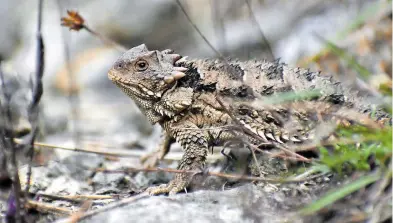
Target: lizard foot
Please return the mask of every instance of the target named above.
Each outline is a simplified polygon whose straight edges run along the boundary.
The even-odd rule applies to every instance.
[[[186,175],[182,174],[177,174],[174,179],[167,184],[163,184],[159,186],[153,187],[149,187],[146,191],[147,193],[151,195],[155,195],[167,193],[169,194],[169,196],[176,194],[179,192],[180,192],[186,188],[189,182],[187,179]]]

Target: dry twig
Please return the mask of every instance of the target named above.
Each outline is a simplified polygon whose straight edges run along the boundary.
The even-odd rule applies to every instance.
[[[130,151],[118,152],[111,152],[99,151],[87,149],[77,148],[73,148],[61,146],[54,145],[46,143],[40,142],[36,142],[35,141],[34,146],[39,146],[47,148],[58,149],[67,150],[77,152],[91,153],[96,154],[109,156],[124,157],[140,157],[141,155],[141,153],[135,153]],[[19,144],[23,144],[23,141],[19,139],[14,139],[15,143]]]
[[[201,37],[206,43],[214,52],[219,58],[225,62],[226,61],[223,55],[216,49],[215,48],[210,42],[202,33],[200,30],[192,20],[188,14],[186,10],[181,3],[180,0],[176,0],[177,5],[178,5],[186,17],[186,18],[188,21]]]
[[[68,77],[68,98],[71,110],[71,120],[73,120],[73,137],[75,145],[79,146],[81,135],[82,135],[80,131],[79,124],[79,120],[80,118],[79,113],[80,107],[79,92],[79,85],[78,80],[73,72],[73,68],[71,65],[71,60],[70,51],[65,31],[62,28],[61,32],[65,61],[65,71]],[[58,0],[56,2],[58,7],[59,15],[63,11],[62,0]]]
[[[97,169],[92,169],[91,171],[107,173],[124,173],[147,172],[159,172],[178,173],[197,174],[205,174],[209,176],[215,176],[224,178],[229,179],[239,180],[252,181],[257,181],[269,183],[277,183],[282,184],[287,183],[285,184],[292,183],[301,183],[307,180],[313,179],[314,177],[310,177],[306,179],[298,180],[273,179],[261,177],[248,176],[242,175],[228,174],[217,172],[207,172],[188,170],[182,170],[167,168],[127,168],[123,170],[110,170],[102,168],[95,168]]]
[[[83,18],[78,12],[71,10],[67,10],[68,17],[65,17],[61,18],[61,25],[67,27],[71,30],[79,31],[79,30],[83,29],[87,31],[98,38],[105,43],[114,47],[118,50],[122,52],[124,52],[128,49],[106,37],[95,31],[85,24],[85,20]]]
[[[36,195],[40,196],[45,197],[52,199],[59,200],[63,200],[67,201],[81,203],[79,202],[84,202],[87,200],[94,200],[113,199],[118,199],[119,197],[120,196],[112,195],[59,195],[49,194],[41,192],[40,192]]]
[[[77,212],[73,214],[70,218],[70,223],[74,223],[78,222],[79,219],[91,208],[92,204],[92,202],[90,201],[85,201],[81,206]]]
[[[47,203],[39,202],[31,200],[27,200],[26,204],[26,208],[30,209],[34,209],[40,212],[45,213],[52,213],[62,215],[69,215],[73,213],[70,209],[59,207],[54,206]]]
[[[252,8],[251,4],[249,0],[245,0],[245,2],[248,8],[250,15],[251,19],[252,19],[254,24],[258,27],[258,30],[262,39],[263,43],[265,43],[267,50],[271,60],[274,60],[275,58],[272,50],[268,40],[267,39],[263,32],[261,27],[260,26],[252,9]]]
[[[28,110],[28,118],[31,125],[31,131],[26,144],[24,144],[28,146],[27,152],[28,150],[29,161],[25,191],[27,195],[29,192],[31,176],[31,169],[34,156],[34,143],[36,136],[39,131],[38,123],[39,123],[38,117],[39,115],[39,104],[41,97],[43,93],[43,86],[42,79],[44,71],[44,56],[45,48],[43,40],[41,31],[42,21],[42,14],[43,0],[40,0],[38,7],[37,29],[36,33],[37,43],[36,67],[35,76],[31,81],[32,95],[32,100],[29,105]]]
[[[120,150],[111,149],[111,152],[103,151],[99,151],[90,149],[78,148],[73,148],[55,145],[41,142],[36,142],[35,141],[34,146],[38,146],[50,149],[59,149],[77,152],[90,153],[100,155],[118,157],[128,157],[139,158],[146,154],[146,152],[137,150]],[[178,153],[172,152],[163,158],[165,160],[180,160],[182,155],[182,153]],[[207,157],[210,160],[216,160],[221,158],[220,154],[216,154]],[[17,144],[23,144],[23,140],[15,138],[14,141]]]

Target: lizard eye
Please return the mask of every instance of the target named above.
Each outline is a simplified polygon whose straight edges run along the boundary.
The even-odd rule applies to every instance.
[[[147,69],[148,68],[148,64],[147,61],[143,60],[138,61],[135,65],[136,69],[139,71],[143,71]]]

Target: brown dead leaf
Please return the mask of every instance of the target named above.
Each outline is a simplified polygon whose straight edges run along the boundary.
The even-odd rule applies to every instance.
[[[61,24],[62,26],[69,27],[71,31],[72,30],[79,31],[80,29],[85,28],[84,19],[80,16],[78,12],[71,10],[67,10],[68,17],[62,17],[61,20],[62,23]]]

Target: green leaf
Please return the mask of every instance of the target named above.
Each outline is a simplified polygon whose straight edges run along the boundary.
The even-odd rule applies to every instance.
[[[380,178],[380,174],[372,174],[374,175],[370,175],[362,177],[353,182],[346,185],[338,189],[335,189],[331,190],[324,196],[320,199],[314,202],[300,210],[300,214],[307,215],[312,214],[320,210],[328,205],[332,204],[337,201],[354,192],[376,181]]]

